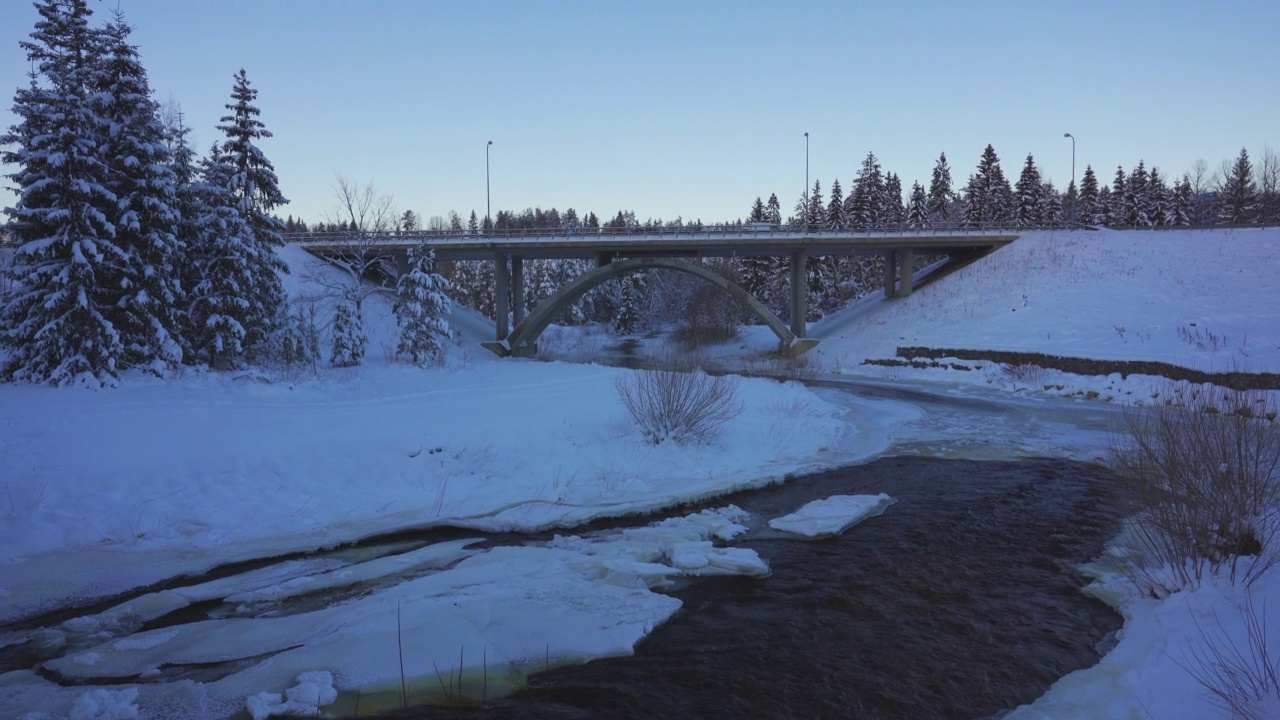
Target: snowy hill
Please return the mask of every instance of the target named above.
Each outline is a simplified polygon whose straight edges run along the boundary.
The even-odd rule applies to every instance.
[[[1216,372],[1240,369],[1256,372],[1280,372],[1280,316],[1275,299],[1280,296],[1280,228],[1219,230],[1029,232],[1013,244],[903,298],[885,302],[878,294],[864,301],[879,306],[870,309],[857,306],[816,324],[813,334],[824,339],[815,352],[826,366],[841,372],[884,376],[902,374],[859,364],[866,358],[893,358],[901,346],[1021,351],[1110,360],[1151,360]],[[926,373],[964,382],[965,372]]]

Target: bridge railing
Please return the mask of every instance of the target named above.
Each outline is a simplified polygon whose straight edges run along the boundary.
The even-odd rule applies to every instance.
[[[286,239],[299,242],[349,239],[354,236],[385,241],[428,239],[440,241],[464,240],[568,237],[572,238],[633,237],[641,236],[658,238],[723,237],[768,237],[775,236],[792,238],[798,235],[821,237],[825,235],[856,236],[861,235],[898,234],[951,236],[968,234],[1021,233],[1030,230],[1069,229],[1087,229],[1091,227],[1071,222],[1027,224],[1006,223],[933,223],[917,227],[903,223],[839,228],[808,228],[785,225],[758,226],[737,224],[691,226],[664,226],[544,228],[509,228],[472,231],[466,230],[435,230],[370,232],[353,230],[291,232],[283,233]]]

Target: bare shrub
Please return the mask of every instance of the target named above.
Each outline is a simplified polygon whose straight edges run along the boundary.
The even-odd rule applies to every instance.
[[[679,444],[710,441],[723,424],[738,414],[741,408],[736,379],[728,376],[711,376],[700,370],[659,369],[632,372],[618,378],[614,383],[618,396],[646,438],[654,444],[670,441]]]
[[[1047,371],[1044,367],[1030,363],[1005,363],[1000,366],[1002,374],[1013,384],[1015,388],[1020,386],[1028,388],[1041,388],[1046,383]]]
[[[1265,604],[1260,615],[1251,597],[1247,594],[1245,604],[1240,609],[1246,647],[1241,647],[1226,630],[1216,612],[1213,617],[1216,628],[1207,629],[1195,620],[1201,642],[1189,650],[1179,664],[1205,689],[1208,700],[1235,718],[1247,720],[1261,720],[1266,714],[1265,705],[1275,706],[1280,700],[1280,656],[1274,655],[1272,637],[1268,632]]]
[[[1198,387],[1176,386],[1163,393],[1165,404],[1149,408],[1129,408],[1124,417],[1123,428],[1112,447],[1112,463],[1121,481],[1122,491],[1135,513],[1128,527],[1133,553],[1123,564],[1126,573],[1142,591],[1156,596],[1199,585],[1205,575],[1228,566],[1231,582],[1249,585],[1280,560],[1280,424],[1264,418],[1274,410],[1272,398],[1261,391],[1244,392],[1209,386]]]

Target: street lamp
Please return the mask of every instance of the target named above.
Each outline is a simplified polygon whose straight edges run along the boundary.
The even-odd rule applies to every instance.
[[[486,147],[486,225],[488,225],[488,230],[492,232],[491,210],[490,199],[490,194],[489,149],[494,144],[492,140],[488,140]]]
[[[1072,143],[1072,172],[1071,187],[1075,187],[1075,160],[1076,140],[1070,132],[1064,133],[1064,138],[1070,138]],[[1076,198],[1072,197],[1071,220],[1075,221],[1075,212]],[[1075,188],[1077,197],[1079,193],[1079,189]]]
[[[809,231],[809,200],[808,196],[809,182],[809,132],[804,132],[806,152],[806,176],[804,190],[804,206],[803,210],[804,216],[804,224],[805,232]]]

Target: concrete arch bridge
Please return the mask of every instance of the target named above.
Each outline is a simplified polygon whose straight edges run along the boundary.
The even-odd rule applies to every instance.
[[[951,228],[803,231],[733,226],[729,227],[603,229],[516,231],[474,235],[464,232],[374,233],[297,233],[288,237],[319,257],[340,261],[382,259],[402,272],[407,270],[407,250],[424,243],[442,260],[493,260],[495,269],[496,339],[483,345],[500,356],[528,356],[536,352],[536,341],[546,327],[583,294],[608,280],[650,269],[666,269],[692,274],[725,290],[740,301],[779,337],[779,352],[792,358],[814,347],[818,341],[806,336],[807,299],[804,272],[809,255],[883,254],[885,261],[884,287],[886,297],[905,296],[912,292],[911,266],[914,253],[961,255],[986,253],[1011,242],[1026,230],[1013,228]],[[789,257],[792,317],[786,323],[743,288],[690,260],[708,257],[754,257]],[[523,307],[525,259],[594,259],[597,268],[579,276],[530,310]]]

